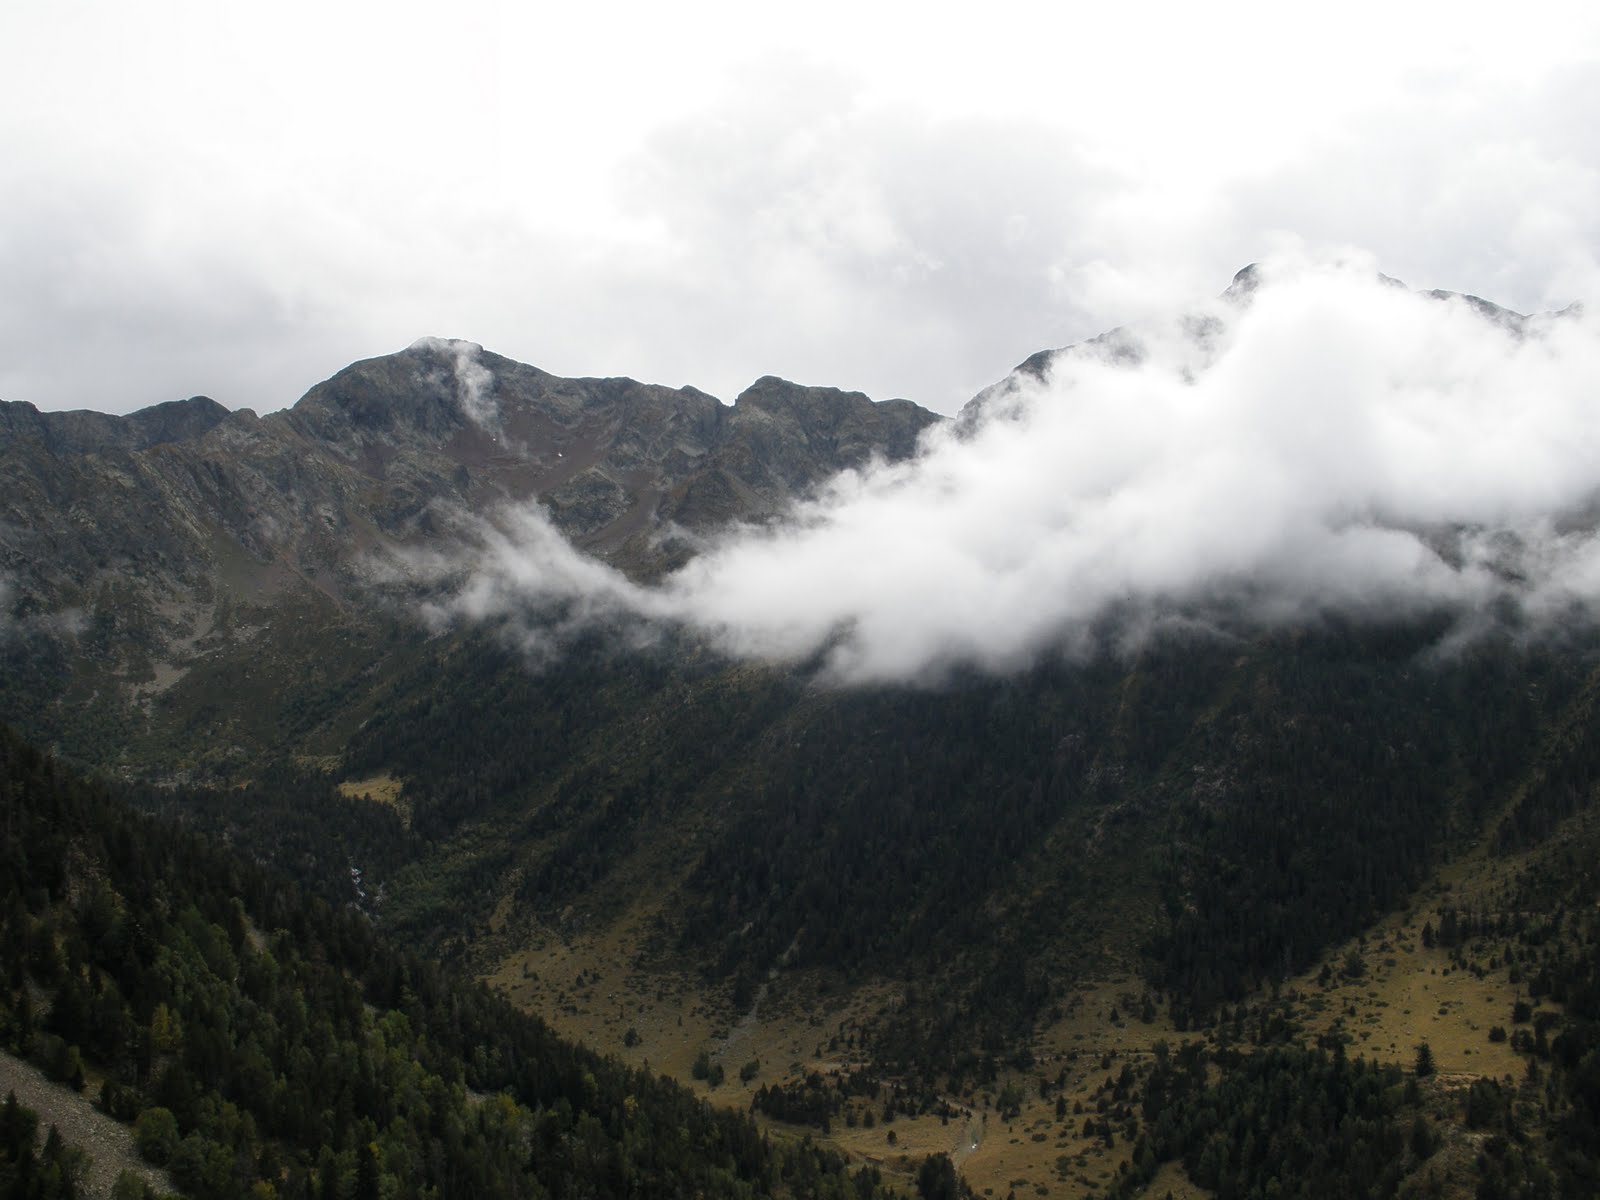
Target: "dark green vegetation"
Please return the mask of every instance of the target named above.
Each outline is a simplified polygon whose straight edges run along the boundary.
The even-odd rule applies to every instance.
[[[1121,1182],[1120,1195],[1136,1195],[1161,1161],[1181,1157],[1188,1177],[1222,1197],[1280,1196],[1335,1199],[1353,1196],[1397,1196],[1402,1181],[1435,1151],[1435,1144],[1414,1087],[1408,1095],[1398,1069],[1381,1067],[1317,1049],[1269,1048],[1223,1061],[1228,1068],[1216,1085],[1206,1085],[1207,1056],[1198,1045],[1186,1044],[1174,1057],[1161,1056],[1143,1083],[1142,1113],[1148,1129],[1135,1150],[1134,1167]]]
[[[102,787],[86,784],[0,729],[0,948],[0,1033],[7,1045],[76,1087],[100,1076],[99,1100],[112,1114],[135,1122],[140,1149],[196,1198],[280,1194],[285,1197],[739,1195],[871,1196],[874,1176],[848,1176],[838,1158],[809,1146],[775,1147],[742,1117],[713,1110],[677,1085],[576,1048],[481,987],[464,985],[421,958],[395,950],[353,908],[330,905],[171,823],[139,815]],[[6,1109],[5,1170],[43,1180],[61,1156],[49,1146],[37,1161],[22,1152],[24,1118]],[[56,1196],[69,1192],[22,1190],[6,1194]]]
[[[354,774],[386,767],[407,779],[413,820],[451,870],[402,875],[392,920],[435,941],[509,890],[523,919],[551,919],[573,904],[601,918],[628,902],[635,863],[665,844],[677,851],[654,885],[680,888],[668,941],[730,987],[739,1008],[771,966],[819,967],[853,978],[886,973],[906,980],[914,1001],[875,1031],[874,1050],[887,1068],[935,1073],[1007,1053],[1109,936],[1144,946],[1144,971],[1183,1025],[1309,966],[1326,949],[1402,903],[1433,867],[1486,833],[1504,807],[1535,812],[1542,796],[1577,794],[1528,783],[1586,769],[1590,742],[1563,733],[1588,714],[1590,661],[1564,646],[1485,638],[1446,657],[1432,652],[1446,627],[1426,622],[1403,630],[1334,625],[1250,641],[1197,637],[1155,643],[1134,656],[1047,665],[1014,679],[965,678],[936,689],[828,690],[771,670],[730,666],[682,644],[623,653],[596,636],[536,673],[486,637],[440,649],[352,739],[347,757]]]
[[[1110,937],[1138,946],[1145,975],[1180,1027],[1209,1026],[1239,1000],[1273,988],[1410,898],[1437,867],[1474,844],[1543,848],[1541,879],[1594,879],[1594,851],[1545,847],[1544,838],[1592,803],[1594,661],[1571,646],[1493,636],[1440,656],[1438,623],[1397,630],[1335,625],[1241,643],[1210,638],[1154,644],[1136,656],[1049,665],[1014,680],[959,679],[940,689],[835,691],[671,649],[629,656],[589,643],[538,675],[511,671],[491,642],[437,661],[435,676],[463,675],[416,706],[393,705],[352,744],[360,766],[397,763],[444,845],[493,847],[481,879],[512,878],[522,910],[551,922],[573,899],[601,916],[627,901],[627,865],[651,846],[691,844],[683,829],[710,830],[702,849],[677,858],[681,918],[662,939],[725,984],[739,1009],[771,966],[810,966],[848,979],[898,975],[904,1001],[865,1031],[869,1057],[916,1093],[1028,1065],[1027,1035]],[[1463,1093],[1407,1090],[1397,1069],[1345,1056],[1341,1042],[1302,1048],[1280,1031],[1262,1053],[1192,1049],[1139,1084],[1141,1121],[1095,1119],[1097,1133],[1136,1141],[1126,1194],[1167,1159],[1222,1196],[1450,1195],[1462,1179],[1483,1196],[1589,1196],[1595,1188],[1594,1029],[1582,988],[1588,926],[1555,937],[1534,921],[1503,934],[1545,940],[1548,971],[1521,969],[1534,991],[1567,1004],[1569,1019],[1517,1033],[1543,1082],[1482,1080]],[[834,1081],[802,1080],[757,1091],[757,1109],[779,1120],[836,1130],[850,1110]],[[1583,902],[1533,894],[1504,900],[1506,911],[1558,912]],[[1439,936],[1467,944],[1483,929],[1464,914],[1439,913]],[[427,727],[448,729],[453,772],[432,767]],[[484,795],[524,795],[519,805],[474,804],[462,778]],[[534,775],[516,777],[517,745],[529,746]],[[1482,1148],[1461,1161],[1460,1131]]]
[[[952,1111],[949,1105],[931,1093],[915,1096],[896,1084],[887,1084],[870,1073],[844,1071],[827,1079],[815,1072],[793,1083],[760,1087],[753,1098],[752,1107],[779,1121],[811,1126],[828,1133],[833,1121],[842,1119],[843,1123],[852,1128],[864,1117],[869,1127],[875,1119],[871,1114],[880,1111],[885,1124],[901,1113],[917,1114],[937,1112],[947,1121]]]
[[[1222,1197],[1452,1196],[1466,1191],[1482,1200],[1540,1197],[1580,1200],[1600,1191],[1600,920],[1594,913],[1600,894],[1600,831],[1591,812],[1480,907],[1438,909],[1423,935],[1449,951],[1451,968],[1477,978],[1504,973],[1523,995],[1504,1016],[1524,1066],[1520,1076],[1438,1079],[1430,1046],[1419,1044],[1408,1070],[1347,1057],[1345,1037],[1331,1034],[1316,1046],[1299,1045],[1295,1029],[1258,1012],[1218,1023],[1213,1047],[1187,1042],[1174,1054],[1159,1046],[1152,1066],[1140,1072],[1124,1069],[1112,1098],[1142,1102],[1122,1108],[1139,1132],[1133,1158],[1113,1194],[1137,1196],[1162,1162],[1180,1159],[1188,1177]],[[1506,1040],[1505,1025],[1488,1030],[1489,1041]]]
[[[1528,1066],[1519,1086],[1502,1088],[1487,1080],[1475,1083],[1467,1098],[1467,1124],[1488,1134],[1479,1166],[1485,1180],[1479,1193],[1490,1200],[1528,1195],[1592,1196],[1600,1193],[1600,912],[1600,830],[1591,811],[1513,881],[1491,910],[1442,914],[1440,937],[1467,970],[1504,969],[1526,989],[1527,997],[1506,1014],[1513,1046],[1524,1054]]]

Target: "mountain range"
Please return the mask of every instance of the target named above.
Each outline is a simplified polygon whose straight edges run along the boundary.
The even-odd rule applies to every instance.
[[[1582,1194],[1595,1151],[1565,1131],[1596,1106],[1585,987],[1592,822],[1600,643],[1584,625],[1531,638],[1514,619],[1458,644],[1445,606],[1221,630],[1184,625],[1104,654],[1045,654],[1008,673],[958,666],[932,682],[837,686],[815,664],[733,656],[694,628],[667,626],[643,636],[541,610],[557,649],[538,653],[496,624],[429,619],[462,577],[461,535],[529,504],[580,554],[644,588],[672,575],[727,528],[779,529],[843,472],[913,461],[937,429],[965,437],[1073,355],[1137,365],[1139,334],[1115,330],[1092,343],[1034,355],[949,421],[911,403],[763,378],[727,405],[695,389],[553,376],[464,342],[435,339],[352,365],[266,417],[196,396],[120,417],[0,403],[0,720],[85,771],[144,786],[139,803],[180,819],[634,1066],[665,1070],[783,1130],[801,1124],[856,1158],[913,1176],[922,1153],[945,1152],[979,1191],[1085,1196],[1200,1185],[1216,1194],[1318,1194],[1316,1180],[1358,1181],[1374,1194]],[[1371,1092],[1373,1141],[1351,1133],[1338,1164],[1301,1162],[1293,1182],[1255,1142],[1331,1138],[1309,1108],[1255,1134],[1204,1117],[1233,1086],[1243,1107],[1313,1082],[1337,1108]],[[1418,1078],[1413,1012],[1428,985],[1418,969],[1442,980],[1429,1069]],[[1551,1018],[1524,1044],[1476,1023],[1530,998]],[[1219,327],[1204,313],[1180,324],[1202,350]],[[1519,331],[1531,320],[1468,297],[1473,309]],[[1247,267],[1224,300],[1247,306],[1259,283]]]

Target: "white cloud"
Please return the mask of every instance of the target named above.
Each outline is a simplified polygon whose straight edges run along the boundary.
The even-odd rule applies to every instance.
[[[88,628],[88,613],[80,608],[70,608],[47,612],[26,612],[20,617],[15,615],[17,604],[17,590],[12,580],[0,574],[0,646],[12,641],[28,640],[40,636],[56,638],[81,635]]]
[[[411,350],[428,350],[444,358],[450,365],[452,377],[450,381],[463,415],[471,422],[490,434],[499,435],[502,429],[498,400],[494,393],[495,381],[492,373],[481,361],[482,346],[464,340],[424,337],[412,343]]]
[[[659,587],[643,588],[572,551],[533,509],[485,539],[454,611],[472,619],[537,614],[557,603],[571,620],[678,621],[702,630],[730,653],[795,662],[823,652],[831,676],[841,681],[913,680],[961,663],[1006,672],[1055,647],[1089,647],[1112,620],[1125,633],[1166,617],[1236,625],[1305,620],[1330,610],[1377,618],[1441,606],[1467,615],[1509,598],[1530,618],[1547,619],[1600,603],[1600,545],[1588,520],[1600,490],[1600,324],[1579,314],[1521,324],[1497,320],[1466,301],[1433,299],[1380,281],[1367,258],[1338,262],[1289,257],[1262,268],[1266,281],[1244,306],[1220,298],[1198,314],[1131,332],[1139,360],[1088,349],[1059,357],[1046,380],[1017,377],[969,428],[935,427],[915,460],[844,473],[775,528],[731,530]]]

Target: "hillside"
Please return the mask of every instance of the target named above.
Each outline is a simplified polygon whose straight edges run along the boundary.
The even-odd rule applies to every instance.
[[[847,1178],[838,1159],[805,1145],[774,1148],[746,1121],[711,1109],[666,1080],[623,1066],[556,1038],[539,1020],[387,943],[361,915],[308,898],[291,885],[179,828],[138,815],[113,794],[82,782],[0,729],[0,788],[5,814],[4,990],[0,1022],[7,1048],[40,1064],[52,1077],[96,1095],[104,1112],[132,1124],[139,1150],[193,1197],[510,1195],[874,1195],[871,1175]]]

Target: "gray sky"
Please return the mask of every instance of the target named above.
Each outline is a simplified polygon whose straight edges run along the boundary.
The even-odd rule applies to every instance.
[[[1221,289],[1237,266],[1275,254],[1356,249],[1411,285],[1472,291],[1525,311],[1599,300],[1600,18],[1591,5],[1474,3],[986,5],[941,18],[930,7],[818,2],[780,12],[744,2],[585,6],[381,3],[210,3],[7,0],[0,20],[0,398],[122,411],[203,391],[233,407],[279,408],[349,361],[397,349],[424,335],[462,337],[561,374],[620,374],[732,396],[761,373],[897,395],[949,412],[1030,352],[1186,306]]]

